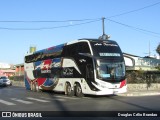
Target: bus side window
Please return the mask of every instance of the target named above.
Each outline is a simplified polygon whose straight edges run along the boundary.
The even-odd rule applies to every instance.
[[[86,42],[81,42],[77,43],[69,45],[64,46],[62,56],[69,57],[76,56],[80,53],[91,53],[89,47],[88,43]]]
[[[81,53],[90,53],[90,51],[89,46],[87,42],[80,42],[78,45],[78,52]]]
[[[63,52],[62,54],[66,57],[71,57],[76,55],[77,51],[77,45],[75,44],[70,44],[72,45],[68,45],[64,47]]]

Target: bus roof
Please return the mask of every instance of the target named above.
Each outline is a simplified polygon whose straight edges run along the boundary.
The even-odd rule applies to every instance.
[[[44,49],[38,50],[32,53],[29,53],[25,56],[31,55],[36,53],[40,53],[50,49],[56,47],[60,46],[61,48],[63,46],[72,44],[77,43],[81,41],[85,41],[88,42],[86,41],[93,42],[99,42],[100,40],[100,42],[104,41],[108,43],[117,44],[117,42],[113,40],[106,40],[102,39],[88,38],[84,38],[76,40],[75,40],[62,44],[57,45],[50,47]]]
[[[86,42],[84,41],[88,42],[86,41],[92,42],[96,42],[100,41],[100,42],[104,41],[108,43],[117,44],[117,42],[113,40],[106,40],[102,39],[88,38],[81,38],[83,39],[74,40],[66,43],[66,45],[69,45],[80,42],[81,41],[83,41]]]
[[[78,39],[79,41],[84,40],[96,42],[101,41],[105,41],[109,43],[116,43],[117,45],[117,42],[113,40],[107,40],[101,39],[89,38],[84,38],[82,39]]]

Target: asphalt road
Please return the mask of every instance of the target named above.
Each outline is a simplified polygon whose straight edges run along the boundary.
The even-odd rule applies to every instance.
[[[118,117],[118,113],[129,113],[135,111],[138,113],[142,111],[149,112],[155,111],[154,112],[160,111],[160,106],[159,104],[160,100],[160,96],[141,96],[135,97],[115,96],[98,96],[100,97],[92,96],[87,96],[82,98],[72,97],[68,97],[63,94],[64,93],[43,92],[35,92],[29,91],[22,87],[8,86],[10,87],[0,87],[0,111],[15,111],[20,112],[31,111],[42,112],[46,111],[47,115],[52,115],[50,114],[57,116],[61,110],[65,117],[64,113],[69,114],[73,113],[77,115],[78,116],[77,114],[85,115],[85,114],[93,116],[97,114],[98,115],[110,116],[110,114],[117,115]],[[52,111],[56,111],[55,113]],[[78,111],[77,113],[75,112]]]

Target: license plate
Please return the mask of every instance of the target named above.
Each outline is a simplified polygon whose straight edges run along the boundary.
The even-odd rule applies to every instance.
[[[119,92],[117,91],[113,91],[113,94],[117,94]]]

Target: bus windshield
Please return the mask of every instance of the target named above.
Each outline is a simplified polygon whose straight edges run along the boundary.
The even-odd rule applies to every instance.
[[[125,77],[125,66],[124,62],[100,62],[99,66],[97,68],[98,78],[102,80],[112,80],[112,79],[116,80],[120,80]]]

